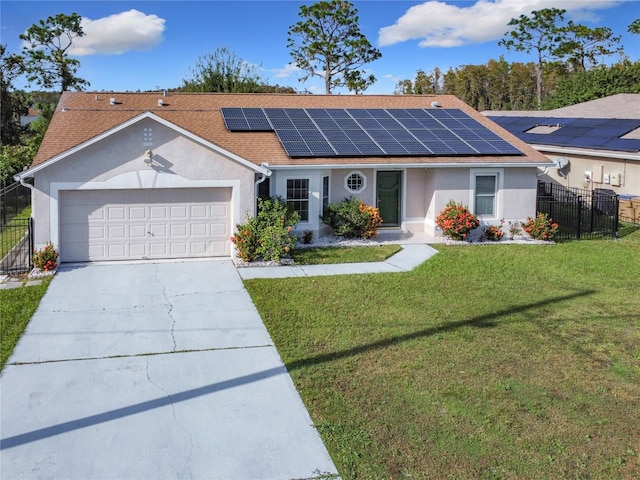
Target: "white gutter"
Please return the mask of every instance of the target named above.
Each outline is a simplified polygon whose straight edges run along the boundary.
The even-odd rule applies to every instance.
[[[553,166],[553,162],[549,162],[515,163],[416,163],[390,164],[386,163],[366,164],[320,164],[298,165],[269,165],[270,170],[295,169],[321,169],[325,168],[338,169],[345,169],[362,168],[392,170],[396,169],[417,168],[479,168],[528,167],[549,167]]]
[[[557,153],[566,154],[579,155],[591,157],[609,158],[614,159],[633,160],[640,161],[640,154],[627,153],[623,153],[611,151],[598,151],[574,149],[544,145],[540,145],[532,144],[531,146],[535,149],[541,152]]]

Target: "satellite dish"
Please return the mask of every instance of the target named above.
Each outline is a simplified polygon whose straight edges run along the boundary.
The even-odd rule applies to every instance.
[[[559,157],[554,160],[554,162],[555,164],[558,169],[562,169],[566,167],[569,163],[569,160],[565,157]]]

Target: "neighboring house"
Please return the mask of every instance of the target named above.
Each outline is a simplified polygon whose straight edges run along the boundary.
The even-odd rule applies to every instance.
[[[257,195],[279,195],[291,203],[302,216],[297,232],[312,231],[317,236],[327,230],[320,219],[324,205],[355,195],[380,208],[384,227],[436,234],[435,218],[451,198],[468,206],[487,224],[523,220],[535,214],[537,170],[553,164],[548,159],[453,96],[333,96],[260,94],[63,93],[45,137],[31,167],[16,177],[24,182],[33,180],[33,211],[36,248],[50,241],[59,249],[62,262],[234,255],[230,237],[239,223],[255,213]]]
[[[24,127],[28,125],[33,121],[37,119],[37,118],[40,114],[40,112],[37,108],[29,107],[26,115],[21,115],[20,118],[20,124]]]
[[[570,187],[607,190],[620,194],[622,198],[640,196],[640,94],[620,94],[550,111],[485,111],[485,115],[545,155],[555,163],[554,168],[542,170],[540,179]]]

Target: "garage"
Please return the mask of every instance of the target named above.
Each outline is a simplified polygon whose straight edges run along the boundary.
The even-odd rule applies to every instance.
[[[61,257],[65,262],[178,258],[228,256],[231,252],[231,188],[177,188],[173,189],[103,190],[83,190],[61,191],[59,196],[60,246]]]

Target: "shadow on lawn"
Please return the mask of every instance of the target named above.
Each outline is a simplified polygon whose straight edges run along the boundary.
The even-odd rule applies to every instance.
[[[494,312],[469,319],[455,322],[446,323],[411,333],[400,335],[342,351],[324,354],[313,357],[292,362],[286,364],[288,370],[294,370],[317,364],[325,363],[391,346],[400,343],[451,331],[464,327],[488,328],[496,326],[496,320],[500,317],[515,313],[519,313],[547,305],[593,294],[595,290],[585,290],[571,294],[544,300]]]
[[[479,316],[470,319],[429,328],[412,333],[393,337],[339,352],[324,354],[293,362],[280,366],[220,382],[112,410],[5,438],[0,440],[0,451],[58,435],[137,414],[147,411],[176,404],[184,401],[267,379],[279,375],[285,374],[289,371],[336,360],[384,348],[392,345],[449,331],[468,326],[487,328],[495,326],[498,318],[509,314],[522,312],[544,306],[550,303],[557,303],[593,294],[594,290],[586,290],[552,298]]]

